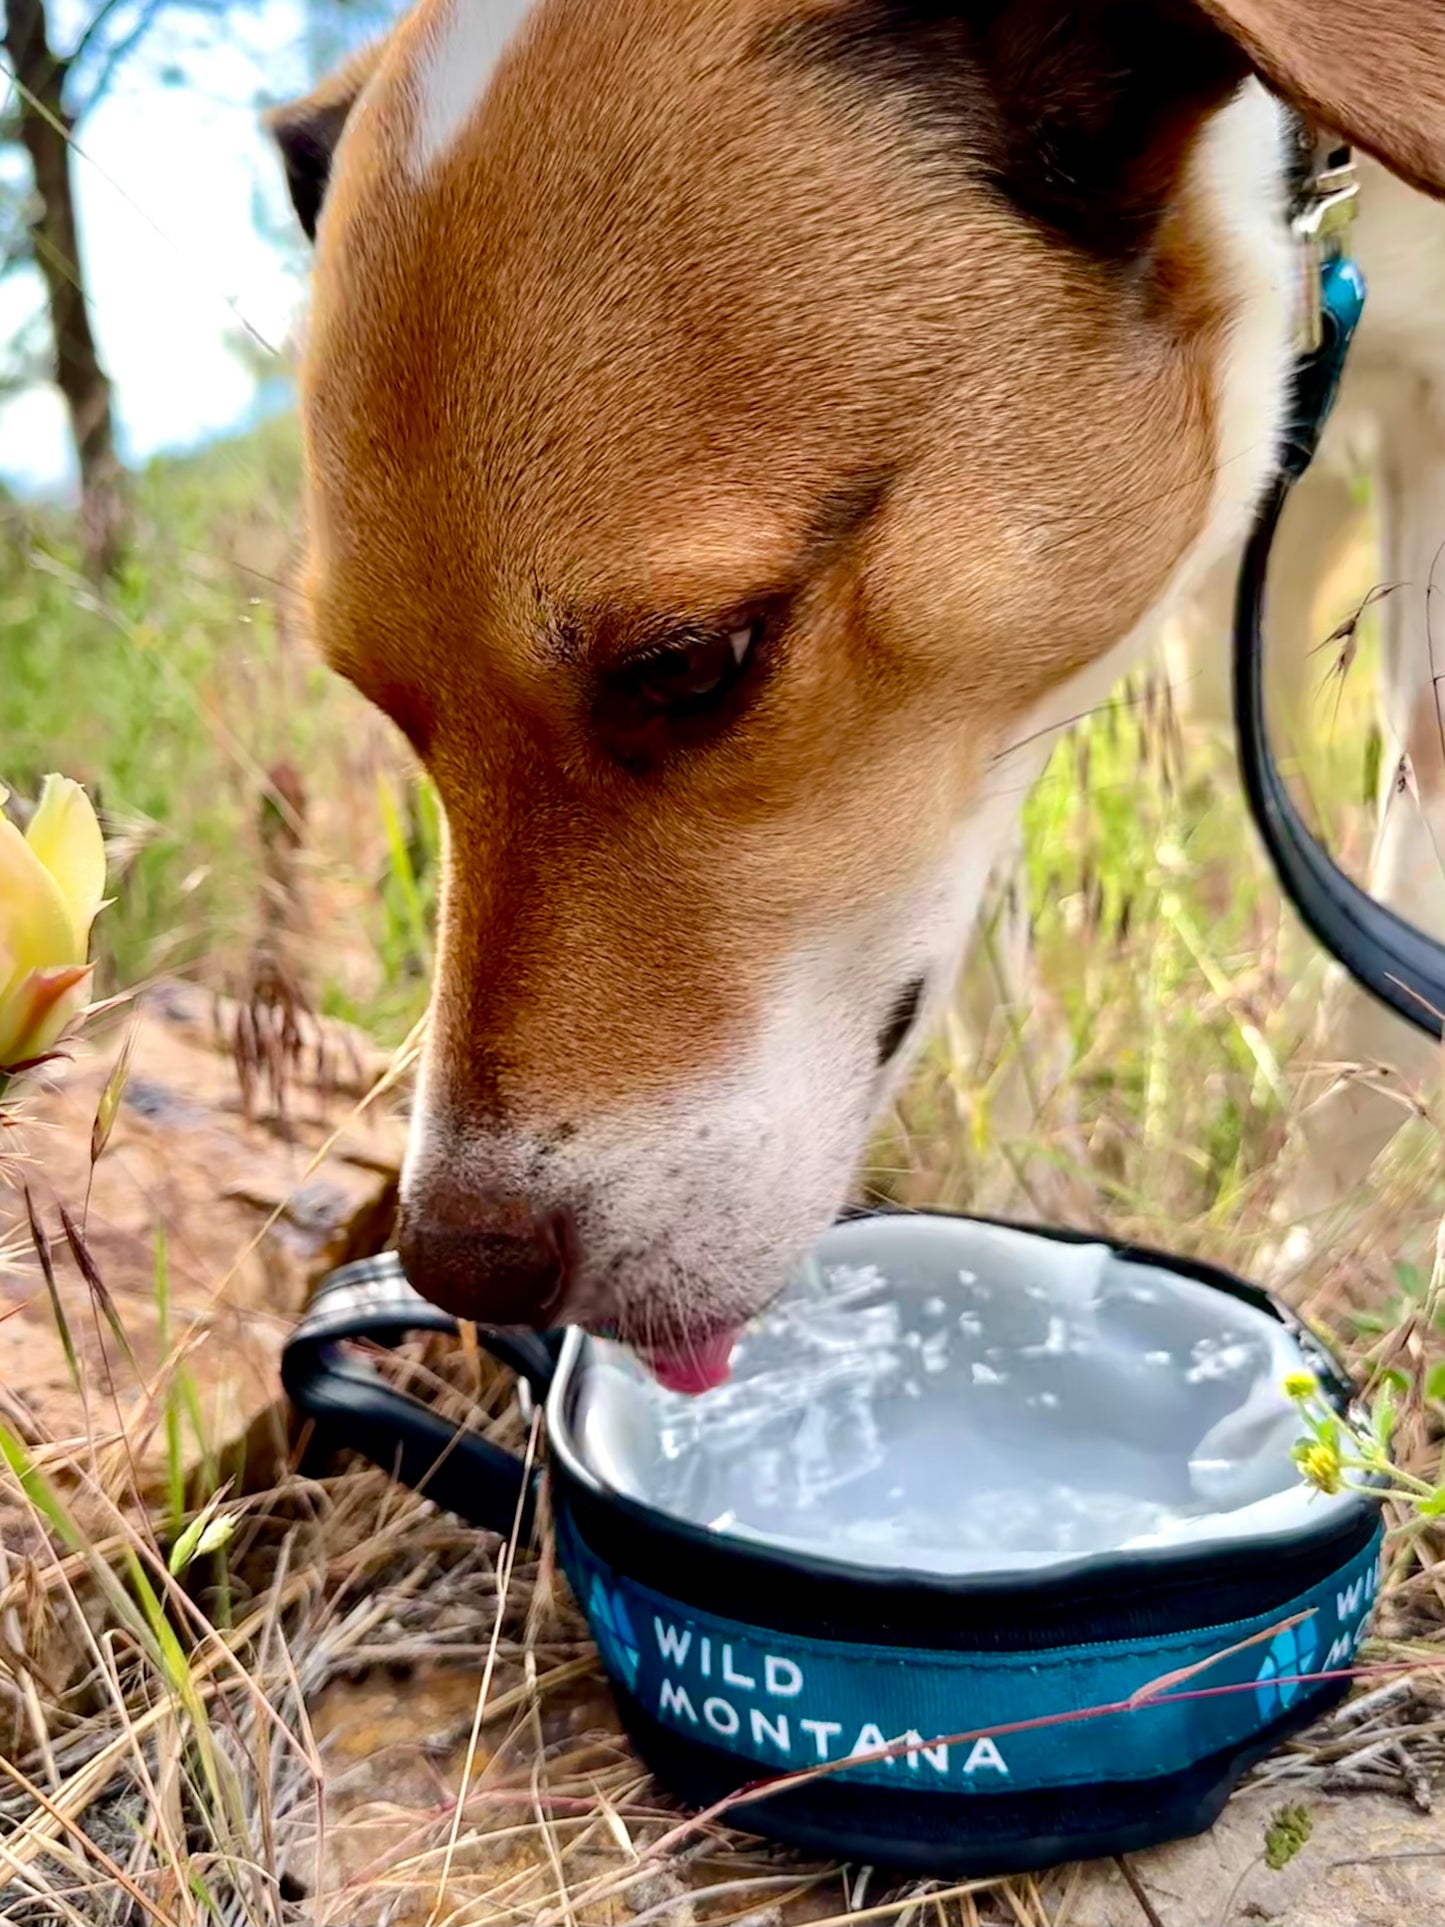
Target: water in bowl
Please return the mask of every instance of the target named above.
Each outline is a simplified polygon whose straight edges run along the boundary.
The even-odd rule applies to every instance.
[[[1292,1530],[1320,1500],[1301,1484],[1289,1453],[1300,1428],[1281,1381],[1306,1366],[1288,1329],[1255,1307],[1168,1270],[1119,1259],[1104,1245],[1075,1245],[962,1220],[903,1216],[857,1220],[830,1231],[773,1308],[750,1326],[736,1348],[731,1381],[697,1399],[664,1392],[624,1350],[593,1344],[571,1416],[583,1462],[606,1484],[698,1526],[868,1566],[957,1574],[1036,1567],[1114,1551]]]

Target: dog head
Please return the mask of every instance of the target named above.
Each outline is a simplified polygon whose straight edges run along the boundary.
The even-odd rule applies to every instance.
[[[436,783],[448,824],[439,968],[404,1191],[403,1258],[420,1290],[486,1322],[611,1324],[681,1382],[713,1376],[718,1349],[839,1206],[872,1122],[931,1006],[947,993],[991,859],[1056,724],[1086,705],[1182,579],[1239,535],[1272,458],[1287,372],[1295,265],[1284,228],[1284,121],[1252,72],[1432,189],[1445,184],[1445,22],[1421,0],[541,0],[498,60],[487,0],[424,0],[379,50],[274,120],[299,213],[318,240],[302,389],[309,489],[305,601],[325,656],[401,726]]]

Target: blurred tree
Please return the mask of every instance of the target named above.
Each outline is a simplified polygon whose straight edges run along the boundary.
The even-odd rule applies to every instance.
[[[19,143],[29,162],[29,180],[20,191],[11,170],[0,225],[0,269],[28,260],[38,271],[44,287],[52,376],[65,402],[80,474],[82,551],[89,571],[100,577],[115,567],[126,519],[123,478],[115,447],[111,385],[100,360],[92,327],[78,235],[70,137],[86,112],[100,98],[116,70],[146,34],[163,0],[102,0],[66,53],[54,45],[46,0],[5,0],[4,48],[13,85],[0,138]],[[32,329],[7,375],[7,386],[34,379],[41,350]]]
[[[262,13],[227,0],[0,0],[4,10],[3,50],[11,89],[0,110],[0,276],[19,266],[35,270],[44,294],[41,307],[6,345],[6,363],[0,370],[0,396],[52,379],[64,398],[80,476],[82,548],[88,570],[99,578],[114,570],[124,540],[125,476],[116,451],[112,388],[97,348],[76,211],[76,133],[164,16],[168,20],[167,59],[149,78],[163,87],[187,85],[186,55],[221,40],[238,52],[249,28],[262,29]],[[390,0],[295,0],[295,43],[288,62],[303,87],[383,28],[396,9]],[[276,50],[260,30],[251,70],[266,73]],[[284,245],[300,247],[288,221]]]

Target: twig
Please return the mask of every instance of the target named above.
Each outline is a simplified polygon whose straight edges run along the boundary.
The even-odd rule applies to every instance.
[[[1145,1917],[1149,1927],[1164,1927],[1164,1924],[1143,1884],[1126,1855],[1120,1854],[1113,1857],[1118,1868]]]

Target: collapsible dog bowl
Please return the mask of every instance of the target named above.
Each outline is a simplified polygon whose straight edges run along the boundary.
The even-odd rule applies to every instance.
[[[870,1213],[846,1219],[825,1236],[780,1301],[739,1340],[729,1383],[693,1399],[665,1391],[620,1347],[581,1335],[495,1341],[546,1401],[553,1512],[562,1560],[638,1749],[662,1781],[696,1805],[746,1786],[737,1824],[829,1854],[940,1873],[1020,1868],[1136,1848],[1207,1827],[1247,1765],[1341,1698],[1378,1582],[1379,1509],[1359,1492],[1324,1496],[1302,1485],[1290,1453],[1300,1427],[1282,1381],[1306,1371],[1341,1411],[1350,1388],[1321,1344],[1268,1295],[1212,1267],[1106,1241],[937,1214]],[[344,1341],[450,1327],[385,1258],[334,1275],[295,1334],[284,1365],[290,1394],[334,1434],[482,1525],[511,1533],[531,1501],[520,1463],[392,1389]]]

